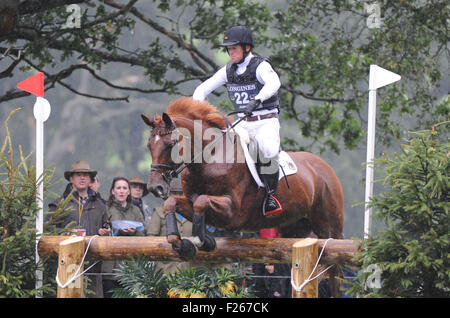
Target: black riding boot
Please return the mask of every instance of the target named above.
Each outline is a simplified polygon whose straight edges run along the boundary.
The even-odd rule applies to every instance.
[[[263,216],[270,216],[278,214],[282,212],[282,208],[280,202],[276,199],[275,195],[277,190],[279,174],[278,169],[277,172],[272,174],[261,174],[260,176],[265,185],[266,189],[266,195],[263,204]]]

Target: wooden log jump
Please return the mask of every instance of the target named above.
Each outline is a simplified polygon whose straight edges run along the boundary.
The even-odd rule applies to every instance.
[[[291,264],[293,244],[303,239],[294,238],[216,238],[217,247],[215,251],[211,252],[196,251],[195,261],[213,263],[245,262],[250,263],[280,263]],[[159,261],[181,261],[180,257],[167,242],[165,237],[148,236],[144,237],[128,237],[124,236],[108,237],[97,236],[93,238],[88,251],[87,258],[108,260],[129,258],[130,254],[134,256],[141,254],[150,260]],[[357,241],[349,240],[342,240],[334,239],[327,242],[320,263],[335,264],[355,264],[352,259],[358,249]],[[70,236],[44,236],[39,240],[38,251],[41,256],[58,256],[59,244]],[[326,239],[318,239],[319,252],[323,247]],[[85,237],[84,243],[86,248],[91,237]]]
[[[209,252],[196,251],[195,262],[224,263],[240,262],[253,263],[283,263],[292,264],[292,278],[296,287],[292,291],[293,298],[318,297],[317,279],[310,281],[308,277],[316,272],[315,264],[318,257],[318,250],[324,249],[319,263],[334,264],[350,263],[354,264],[353,257],[358,250],[356,242],[351,240],[337,240],[286,238],[243,238],[239,239],[225,238],[216,238],[217,247],[215,251]],[[58,265],[59,279],[62,283],[70,281],[73,270],[69,270],[68,267],[75,267],[81,263],[81,257],[88,247],[87,258],[107,260],[127,259],[131,255],[136,256],[141,254],[153,261],[181,261],[180,257],[167,242],[165,237],[128,237],[124,236],[116,237],[98,237],[42,236],[38,245],[38,251],[41,256],[52,256],[59,257]],[[70,288],[58,286],[58,297],[82,298],[82,285],[79,277],[78,284],[71,284]],[[299,287],[303,281],[305,287]]]

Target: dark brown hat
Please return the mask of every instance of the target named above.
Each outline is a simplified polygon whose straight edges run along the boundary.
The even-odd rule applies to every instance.
[[[66,180],[71,181],[69,180],[73,173],[81,172],[84,173],[88,173],[91,177],[92,180],[97,174],[97,171],[95,171],[91,170],[89,165],[87,162],[83,160],[79,160],[79,161],[74,162],[71,166],[70,170],[64,172],[64,176]]]
[[[143,186],[143,196],[145,196],[150,192],[147,189],[147,185],[142,178],[138,176],[135,176],[129,179],[129,181],[130,187],[133,184],[135,184]]]

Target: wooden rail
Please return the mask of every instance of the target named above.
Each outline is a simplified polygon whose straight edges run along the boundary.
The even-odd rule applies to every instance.
[[[293,238],[216,238],[217,248],[212,252],[197,251],[194,261],[213,263],[245,262],[250,263],[282,263],[291,264],[293,245],[301,239]],[[108,260],[129,258],[130,254],[135,256],[141,254],[154,261],[180,261],[180,257],[167,242],[165,237],[148,236],[144,237],[128,237],[124,236],[110,237],[93,237],[88,251],[87,258]],[[356,240],[328,240],[320,262],[324,263],[347,264],[355,264],[352,258],[358,250],[358,244]],[[70,237],[67,236],[44,236],[39,240],[38,251],[41,256],[53,256],[57,257],[60,243]],[[318,239],[319,252],[323,247],[326,239]],[[86,237],[84,241],[86,247],[91,237]]]

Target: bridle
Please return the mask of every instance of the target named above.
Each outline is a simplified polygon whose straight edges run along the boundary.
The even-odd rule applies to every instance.
[[[172,180],[172,179],[177,177],[181,171],[177,173],[178,169],[173,165],[166,164],[160,163],[153,163],[152,161],[151,167],[151,171],[155,171],[158,172],[169,187],[170,189],[170,184]],[[158,136],[163,136],[171,134],[176,130],[174,128],[173,130],[169,130],[155,134],[153,135]],[[172,147],[176,145],[176,144],[180,141],[176,140],[172,143]]]
[[[165,182],[166,182],[169,186],[171,181],[175,176],[175,179],[178,175],[175,170],[176,168],[172,166],[167,164],[153,163],[151,165],[151,171],[154,171],[159,172]],[[159,170],[163,168],[163,171]]]

